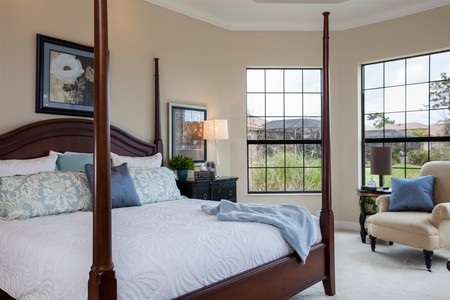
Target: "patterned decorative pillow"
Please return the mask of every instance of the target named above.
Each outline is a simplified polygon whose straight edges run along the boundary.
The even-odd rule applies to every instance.
[[[128,207],[133,206],[140,206],[141,203],[132,180],[126,162],[123,165],[117,166],[111,168],[111,192],[112,208]],[[94,174],[93,164],[86,164],[85,169],[88,180],[89,187],[92,192],[93,189]]]
[[[154,168],[161,167],[162,163],[162,157],[161,153],[156,153],[155,155],[144,157],[139,157],[121,156],[117,154],[113,153],[111,153],[111,155],[113,166],[117,166],[123,164],[123,163],[127,163],[129,168],[136,167],[150,168]]]
[[[392,193],[390,198],[388,211],[422,211],[431,212],[434,207],[433,195],[434,191],[434,184],[435,178],[431,174],[414,179],[392,178]]]
[[[56,166],[57,154],[51,154],[48,156],[31,159],[20,159],[0,160],[0,177],[7,176],[22,175],[26,175],[35,174],[41,172],[51,172],[56,170]]]
[[[161,202],[175,200],[183,198],[176,184],[176,177],[173,171],[165,167],[161,167],[157,168],[129,168],[131,176],[136,188],[137,193],[140,199],[142,204]]]
[[[4,177],[0,178],[0,218],[6,220],[20,219],[78,211],[87,210],[91,199],[91,193],[89,189],[87,179],[85,174],[81,172],[43,172],[38,174]]]

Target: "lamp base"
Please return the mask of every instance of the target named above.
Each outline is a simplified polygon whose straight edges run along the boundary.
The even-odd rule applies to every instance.
[[[219,178],[223,176],[220,174],[219,175],[218,168],[219,167],[218,164],[216,164],[215,173],[215,178]]]

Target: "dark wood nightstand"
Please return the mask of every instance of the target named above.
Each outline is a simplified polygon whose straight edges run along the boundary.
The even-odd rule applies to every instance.
[[[357,189],[357,195],[361,198],[359,199],[360,211],[360,215],[359,219],[360,227],[360,232],[362,244],[363,243],[367,242],[366,241],[367,232],[365,228],[365,224],[366,216],[374,214],[373,212],[367,212],[365,206],[366,208],[366,198],[367,198],[371,197],[376,198],[381,195],[387,195],[391,194],[392,190],[390,189],[386,190],[382,190],[370,191],[362,189]]]
[[[236,185],[238,177],[228,176],[222,176],[211,181],[207,180],[189,181],[190,180],[183,181],[177,180],[177,185],[180,190],[181,194],[189,198],[198,199],[219,201],[223,199],[229,200],[235,202],[237,201],[236,194],[237,190]]]

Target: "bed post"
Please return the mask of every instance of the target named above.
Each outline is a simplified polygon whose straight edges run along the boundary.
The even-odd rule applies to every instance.
[[[108,44],[107,11],[107,0],[94,0],[94,83],[94,138],[95,142],[94,157],[94,182],[93,205],[93,263],[89,272],[88,289],[88,300],[109,299],[113,300],[117,299],[117,285],[114,268],[112,261],[111,194],[110,145],[109,97],[108,79],[109,81],[108,64]]]
[[[324,12],[323,53],[323,58],[322,87],[323,91],[322,102],[322,184],[322,206],[320,220],[322,231],[323,241],[326,245],[326,268],[325,272],[326,277],[323,281],[324,290],[327,295],[335,295],[335,271],[334,226],[334,216],[332,208],[331,189],[331,159],[330,146],[331,142],[330,131],[330,116],[329,93],[329,49],[328,45],[329,41],[329,26],[328,22],[329,12]]]
[[[155,129],[155,135],[154,144],[155,144],[157,148],[157,152],[161,153],[162,156],[163,154],[163,143],[161,137],[161,132],[160,111],[160,104],[159,83],[159,58],[154,58],[155,64],[155,97],[155,125],[154,123]]]

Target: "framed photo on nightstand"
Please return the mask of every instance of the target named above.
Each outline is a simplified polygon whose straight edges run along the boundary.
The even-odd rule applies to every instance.
[[[215,178],[217,173],[216,172],[215,162],[211,161],[206,161],[208,162],[205,162],[206,171],[214,172],[214,178]]]

